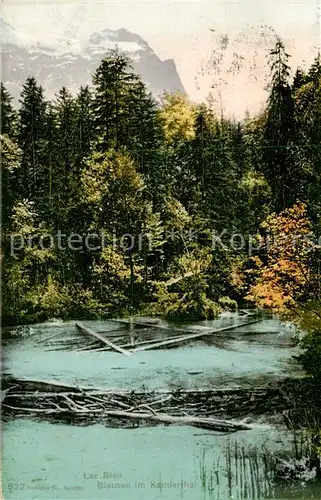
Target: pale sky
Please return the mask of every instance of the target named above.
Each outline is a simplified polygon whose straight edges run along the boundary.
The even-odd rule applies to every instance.
[[[310,63],[320,47],[320,0],[308,0],[304,2],[295,0],[253,1],[248,0],[236,1],[201,0],[170,1],[152,0],[140,2],[134,0],[68,1],[53,2],[44,0],[2,0],[2,16],[6,22],[41,41],[53,36],[76,37],[79,43],[83,43],[92,32],[104,29],[126,28],[144,38],[161,59],[173,58],[186,90],[193,100],[202,101],[211,91],[216,100],[221,93],[224,108],[238,116],[248,109],[253,112],[259,109],[265,98],[264,86],[266,82],[266,56],[277,34],[283,39],[290,54],[293,67]],[[227,46],[222,47],[223,35],[227,35]],[[241,62],[241,68],[236,69],[235,61]],[[211,89],[213,82],[216,87]]]

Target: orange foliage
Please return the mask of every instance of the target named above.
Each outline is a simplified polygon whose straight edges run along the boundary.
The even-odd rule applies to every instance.
[[[313,236],[312,227],[307,215],[306,205],[299,203],[281,213],[270,215],[262,227],[266,231],[265,242],[265,252],[261,259],[255,258],[255,262],[257,269],[258,277],[254,285],[252,285],[246,299],[254,302],[258,307],[273,309],[280,312],[293,307],[299,302],[308,298],[316,281],[316,277],[313,273],[311,263],[316,247]]]

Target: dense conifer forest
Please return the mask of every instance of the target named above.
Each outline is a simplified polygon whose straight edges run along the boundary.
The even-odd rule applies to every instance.
[[[151,96],[139,76],[132,72],[130,59],[117,50],[109,52],[95,72],[91,87],[81,87],[76,97],[63,87],[52,102],[47,101],[42,88],[33,77],[28,78],[21,91],[20,103],[17,110],[5,86],[1,84],[3,223],[3,323],[8,324],[29,323],[53,318],[97,318],[138,312],[181,319],[212,318],[224,309],[232,309],[245,304],[273,309],[284,314],[296,315],[314,332],[312,344],[320,334],[320,285],[321,133],[321,60],[318,54],[308,71],[298,69],[293,76],[290,71],[289,56],[279,39],[269,56],[271,74],[267,104],[260,114],[236,121],[217,114],[209,102],[200,105],[192,103],[183,93],[164,94],[160,103]],[[277,237],[287,234],[303,236],[296,245]]]

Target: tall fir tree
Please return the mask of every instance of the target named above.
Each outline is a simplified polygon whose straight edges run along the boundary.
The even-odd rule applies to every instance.
[[[18,145],[7,136],[9,135],[1,135],[1,173],[2,195],[2,227],[5,232],[10,228],[10,218],[13,207],[17,199],[17,193],[16,186],[21,156],[21,152],[17,146]]]
[[[292,92],[294,93],[299,89],[307,82],[307,78],[308,78],[304,71],[300,68],[298,68],[295,73],[293,80],[292,87]]]
[[[13,99],[12,97],[5,87],[1,81],[0,88],[0,132],[2,135],[6,135],[12,139],[16,138],[17,130],[17,113],[14,108],[12,104]]]
[[[202,104],[197,111],[195,121],[195,138],[193,142],[193,146],[195,157],[194,161],[196,178],[200,186],[202,199],[204,202],[207,181],[209,150],[213,150],[216,146],[213,142],[214,138],[215,122],[213,114],[207,109],[206,105]]]
[[[301,85],[293,85],[293,93],[295,105],[295,136],[297,147],[295,161],[300,167],[305,174],[304,182],[300,182],[303,193],[302,201],[309,202],[309,208],[312,219],[316,221],[319,216],[321,209],[320,199],[321,179],[321,151],[320,147],[321,135],[321,68],[320,53],[314,60],[305,78],[301,81]]]
[[[46,206],[48,213],[48,215],[53,216],[56,208],[55,197],[56,193],[54,189],[54,182],[57,166],[57,161],[59,148],[59,144],[57,140],[57,123],[55,109],[51,102],[47,109],[46,120],[46,146],[45,153],[46,173],[44,176],[44,183],[47,188],[47,201]]]
[[[80,175],[80,171],[84,161],[91,153],[93,144],[94,137],[93,114],[93,97],[88,85],[84,87],[81,87],[75,102],[75,128],[74,132],[75,160],[75,164],[78,175]]]
[[[18,142],[20,148],[22,152],[20,182],[18,188],[20,193],[23,198],[32,198],[37,202],[42,199],[45,194],[45,188],[42,177],[45,167],[46,120],[46,101],[45,103],[43,88],[37,84],[35,78],[28,78],[23,87],[20,100],[21,107],[19,111],[20,121],[19,125]]]
[[[289,56],[286,52],[282,41],[278,39],[274,48],[270,53],[271,80],[270,91],[268,102],[267,117],[264,133],[264,140],[263,145],[264,149],[262,169],[272,187],[273,201],[276,210],[280,210],[293,203],[296,199],[297,191],[297,180],[292,167],[292,145],[294,125],[294,107],[291,89],[289,82],[290,73]]]
[[[73,201],[72,191],[75,172],[75,125],[76,119],[75,102],[69,90],[64,87],[58,93],[54,105],[54,110],[56,125],[56,135],[55,158],[54,172],[52,176],[51,187],[55,204],[54,217],[58,220],[61,227],[68,227],[68,213],[72,207]]]
[[[65,187],[67,187],[70,174],[74,165],[75,155],[75,126],[76,116],[75,103],[70,91],[63,87],[59,92],[56,99],[55,108],[57,123],[57,139],[59,146],[59,161],[61,166],[63,183]]]
[[[131,153],[136,162],[139,172],[143,175],[148,186],[152,188],[156,187],[156,183],[159,181],[158,170],[160,160],[159,155],[159,151],[162,143],[163,135],[162,129],[159,117],[158,108],[154,98],[147,90],[145,85],[139,80],[130,88],[132,105],[130,113],[128,117],[129,122],[127,150]]]
[[[321,76],[321,58],[320,51],[315,58],[310,68],[307,76],[307,80],[309,81],[318,82]]]
[[[131,90],[133,86],[140,79],[131,70],[131,63],[129,58],[116,49],[109,52],[96,71],[93,79],[94,87],[94,122],[97,141],[96,146],[98,150],[107,152],[110,149],[120,150],[118,149],[129,144],[130,117],[132,113],[133,103]]]

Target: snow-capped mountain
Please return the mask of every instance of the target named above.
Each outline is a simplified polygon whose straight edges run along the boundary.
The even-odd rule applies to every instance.
[[[123,29],[115,30],[105,29],[99,32],[93,33],[85,43],[81,44],[75,39],[48,34],[45,40],[34,41],[29,34],[15,29],[0,18],[0,25],[2,36],[2,70],[1,79],[15,98],[19,97],[22,86],[28,76],[34,76],[44,88],[48,97],[52,98],[63,85],[73,92],[77,92],[81,85],[90,84],[92,79],[92,75],[102,59],[110,49],[117,47],[131,57],[133,63],[133,69],[140,75],[151,92],[157,97],[166,90],[171,92],[175,90],[185,92],[173,60],[160,60],[146,41],[136,34]]]

